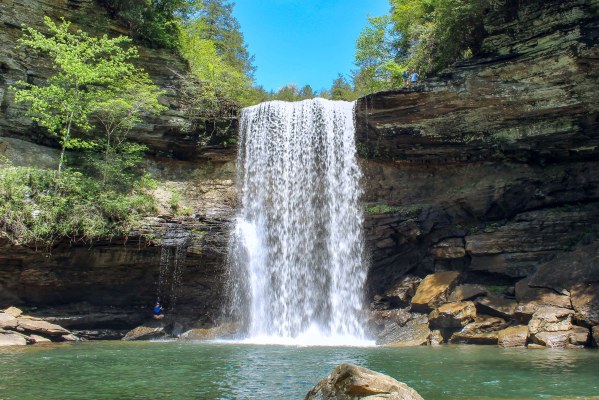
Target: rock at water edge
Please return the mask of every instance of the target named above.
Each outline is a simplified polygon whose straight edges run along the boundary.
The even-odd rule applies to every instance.
[[[147,340],[160,339],[167,337],[167,333],[165,332],[163,327],[154,327],[140,326],[128,332],[122,339],[124,341]]]
[[[27,342],[26,337],[20,334],[14,333],[0,333],[0,347],[13,346],[22,346],[27,345]]]
[[[31,318],[21,317],[17,319],[19,328],[25,329],[24,330],[51,336],[61,336],[70,334],[71,332],[64,328],[58,325],[52,324],[48,322],[41,320]]]
[[[542,307],[533,314],[532,318],[528,324],[529,329],[531,334],[536,334],[542,332],[548,332],[569,331],[572,327],[572,318],[574,311],[562,308],[549,306]]]
[[[529,331],[528,326],[513,326],[515,327],[510,327],[498,332],[498,345],[502,347],[525,347],[528,340],[529,335]]]
[[[404,347],[425,345],[429,343],[430,331],[428,323],[428,319],[426,315],[421,315],[409,321],[404,325],[388,325],[379,335],[376,344],[381,345],[387,345],[391,347]]]
[[[446,272],[441,272],[429,275],[424,278],[420,284],[412,300],[412,310],[416,312],[429,312],[436,308],[445,302],[450,292],[456,287],[460,274],[458,271],[448,271]]]
[[[343,364],[336,367],[334,371],[327,377],[322,380],[306,395],[305,400],[353,400],[357,399],[380,400],[384,399],[391,400],[424,400],[416,391],[405,384],[394,379],[386,375],[361,367],[349,364]]]

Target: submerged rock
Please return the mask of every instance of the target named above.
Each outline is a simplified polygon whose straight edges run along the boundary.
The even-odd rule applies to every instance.
[[[412,300],[412,310],[416,312],[429,312],[441,305],[446,301],[449,294],[456,286],[460,275],[460,273],[456,271],[449,271],[445,272],[440,272],[426,276],[419,285],[415,295]]]
[[[330,375],[322,380],[306,395],[305,400],[355,400],[359,399],[378,400],[386,399],[389,400],[424,400],[416,391],[405,384],[394,379],[386,375],[361,367],[349,364],[341,364]]]
[[[528,340],[529,335],[529,331],[528,326],[515,326],[504,329],[498,332],[498,345],[502,347],[525,347]]]

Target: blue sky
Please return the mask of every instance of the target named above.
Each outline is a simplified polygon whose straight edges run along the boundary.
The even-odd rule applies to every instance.
[[[255,64],[258,68],[255,76],[257,84],[262,85],[268,90],[277,90],[289,82],[301,86],[309,84],[316,90],[330,87],[338,73],[349,74],[354,67],[355,42],[361,31],[367,24],[367,15],[382,15],[389,10],[388,0],[237,0],[234,13],[239,22],[250,52],[255,55]]]

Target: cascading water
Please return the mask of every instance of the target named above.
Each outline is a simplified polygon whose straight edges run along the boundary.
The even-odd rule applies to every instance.
[[[232,295],[232,312],[244,323],[249,341],[268,343],[327,344],[366,344],[363,326],[359,318],[362,307],[362,290],[366,275],[366,266],[363,259],[362,212],[358,202],[360,194],[359,182],[361,174],[356,158],[354,135],[353,103],[316,99],[293,103],[273,101],[242,110],[238,165],[239,180],[242,184],[242,210],[237,220],[230,251],[230,264]]]

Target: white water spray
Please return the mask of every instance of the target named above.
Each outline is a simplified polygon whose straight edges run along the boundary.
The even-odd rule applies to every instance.
[[[359,205],[361,173],[356,158],[354,135],[353,103],[316,99],[293,103],[275,101],[243,109],[241,120],[238,166],[239,180],[242,184],[242,210],[237,220],[230,251],[230,265],[233,293],[232,312],[246,325],[248,341],[256,343],[356,345],[367,343],[359,316],[362,309],[362,290],[366,276],[366,266],[363,260],[362,211]]]

